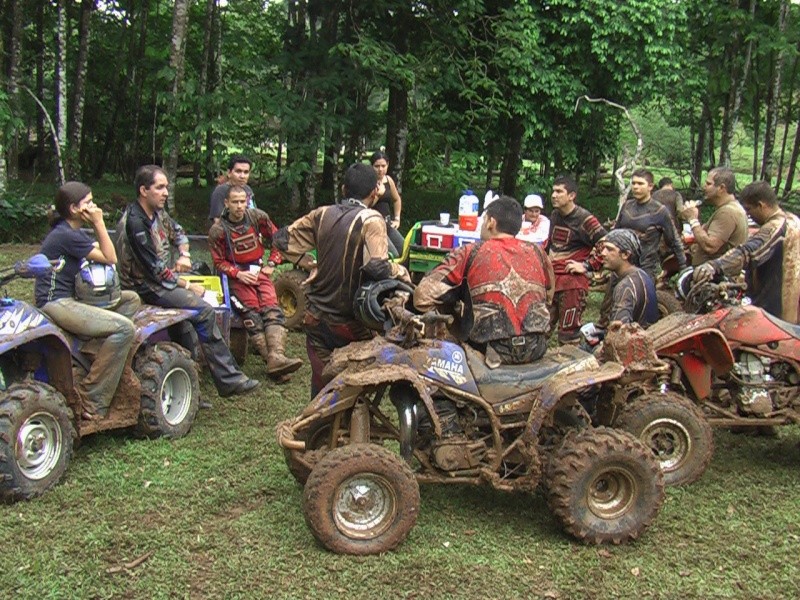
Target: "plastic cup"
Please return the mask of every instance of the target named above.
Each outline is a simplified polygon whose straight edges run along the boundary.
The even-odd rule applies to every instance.
[[[450,214],[448,213],[440,213],[440,224],[443,225],[448,225],[450,221]]]

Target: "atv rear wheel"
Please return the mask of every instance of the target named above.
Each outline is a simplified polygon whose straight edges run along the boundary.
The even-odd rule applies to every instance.
[[[638,538],[648,527],[659,511],[664,499],[663,474],[648,448],[630,434],[601,427],[569,433],[551,460],[550,478],[547,483],[549,505],[567,532],[585,543],[621,543]]]
[[[10,501],[33,498],[42,494],[58,483],[68,467],[73,453],[73,443],[77,436],[73,423],[73,416],[62,394],[49,385],[39,382],[25,382],[11,385],[0,397],[0,496],[3,500]]]
[[[285,327],[288,329],[300,329],[303,321],[307,302],[305,290],[302,284],[304,280],[308,277],[308,273],[299,269],[294,269],[280,273],[274,282],[275,290],[279,305],[283,311],[285,319]]]
[[[134,369],[140,379],[142,390],[140,414],[136,428],[139,433],[151,438],[163,436],[171,438],[181,438],[190,430],[197,413],[199,405],[199,387],[197,370],[188,351],[177,344],[170,342],[161,342],[146,347],[136,356]]]
[[[657,318],[661,319],[671,314],[678,312],[685,312],[682,304],[671,290],[657,290],[656,293],[659,317]]]
[[[420,501],[418,484],[411,469],[400,457],[388,450],[374,444],[356,444],[334,449],[324,456],[311,472],[304,490],[304,513],[306,521],[314,536],[322,545],[333,552],[358,555],[377,554],[391,550],[403,541],[416,523]]]
[[[713,431],[700,409],[687,399],[674,393],[648,395],[640,397],[624,408],[616,420],[615,426],[634,435],[650,448],[656,459],[660,463],[666,485],[684,485],[696,481],[704,472],[710,463],[713,453]]]

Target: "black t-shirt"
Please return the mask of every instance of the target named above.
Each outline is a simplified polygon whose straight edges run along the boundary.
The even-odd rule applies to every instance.
[[[73,229],[67,222],[62,220],[48,234],[42,244],[40,252],[51,260],[59,260],[58,264],[54,266],[51,274],[45,277],[37,278],[35,284],[35,301],[38,308],[49,302],[55,300],[74,297],[74,281],[82,262],[94,247],[94,241],[86,232],[80,229]]]

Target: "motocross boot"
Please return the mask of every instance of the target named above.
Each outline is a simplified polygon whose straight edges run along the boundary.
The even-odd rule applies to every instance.
[[[256,347],[267,365],[267,372],[270,377],[278,381],[284,376],[296,371],[301,367],[303,363],[302,359],[296,358],[289,358],[285,356],[285,351],[286,331],[284,327],[279,325],[270,325],[265,328],[264,335],[254,336],[260,339],[256,342]]]

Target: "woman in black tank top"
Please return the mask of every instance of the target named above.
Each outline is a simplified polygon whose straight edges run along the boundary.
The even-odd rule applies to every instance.
[[[399,231],[402,201],[394,181],[387,173],[388,169],[388,158],[384,152],[378,151],[372,155],[370,161],[377,174],[379,193],[379,198],[372,207],[382,214],[386,220],[389,240],[389,252],[396,256],[402,255],[404,239]]]

